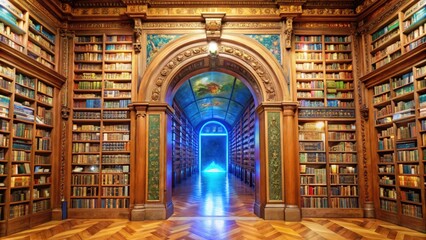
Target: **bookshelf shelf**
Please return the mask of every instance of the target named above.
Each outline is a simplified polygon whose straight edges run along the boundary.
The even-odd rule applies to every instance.
[[[100,34],[96,35],[79,35],[75,36],[74,53],[74,64],[73,115],[72,141],[74,150],[71,154],[71,207],[72,211],[82,208],[128,208],[130,203],[130,118],[128,106],[131,101],[132,64],[131,60],[133,51],[131,35],[117,35]],[[119,49],[112,51],[108,51],[104,48],[112,48],[108,40],[109,38],[129,39],[125,42],[119,42]],[[116,191],[120,192],[120,196],[116,196]],[[116,82],[113,77],[118,79]]]
[[[376,215],[383,219],[405,219],[405,222],[411,222],[416,229],[425,229],[424,224],[420,224],[419,220],[424,218],[424,207],[421,202],[424,196],[424,173],[424,162],[420,160],[422,156],[421,126],[423,121],[419,112],[421,90],[419,94],[420,79],[415,78],[417,69],[425,65],[424,60],[413,66],[402,69],[397,73],[375,84],[369,88],[369,100],[374,103],[382,94],[386,94],[386,104],[382,105],[376,104],[370,112],[376,123],[387,122],[382,124],[376,124],[373,128],[375,132],[371,140],[376,153],[374,159],[377,171],[375,176],[377,183],[375,192],[376,204]],[[404,221],[396,220],[400,224],[405,225]]]
[[[306,39],[315,39],[314,45],[317,50],[313,51],[305,47],[305,52],[296,53],[295,63],[297,94],[300,103],[299,114],[299,150],[301,193],[301,204],[303,209],[327,209],[336,208],[355,209],[359,207],[357,180],[357,170],[358,166],[355,133],[355,116],[354,87],[352,71],[353,67],[352,60],[352,43],[351,36],[343,35],[295,35],[295,45],[303,49]],[[307,194],[308,188],[318,190],[319,185],[324,193],[319,196],[315,194]],[[334,211],[335,216],[341,216],[338,211]],[[309,93],[318,95],[307,96]]]

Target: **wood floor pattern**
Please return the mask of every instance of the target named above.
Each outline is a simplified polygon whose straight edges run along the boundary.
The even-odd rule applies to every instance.
[[[0,239],[17,240],[110,240],[145,239],[149,240],[168,239],[180,239],[184,240],[209,239],[217,240],[226,239],[265,239],[269,240],[280,239],[338,240],[359,239],[384,240],[388,239],[409,240],[426,240],[426,234],[379,220],[373,219],[349,218],[307,218],[300,222],[269,221],[258,218],[253,214],[253,203],[254,195],[252,190],[234,177],[229,177],[223,183],[216,178],[213,184],[200,178],[189,180],[176,187],[173,198],[175,206],[175,213],[170,219],[162,221],[131,221],[123,219],[70,219],[62,221],[53,221],[40,225],[35,228],[5,237]],[[229,188],[225,191],[217,192],[225,182]]]

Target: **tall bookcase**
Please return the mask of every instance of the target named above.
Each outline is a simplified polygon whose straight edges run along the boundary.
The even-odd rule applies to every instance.
[[[57,88],[47,82],[29,75],[25,69],[15,67],[8,62],[0,61],[0,122],[1,126],[0,135],[0,222],[2,231],[0,236],[22,230],[51,219],[52,199],[52,168],[54,156],[51,137],[56,137],[54,132],[55,120],[54,109],[58,93]]]
[[[25,54],[48,68],[55,70],[56,68],[56,61],[55,57],[57,41],[56,37],[57,31],[41,21],[38,17],[29,13],[19,1],[7,0],[2,0],[0,3],[0,9],[2,13],[0,17],[0,42],[4,43],[13,48]]]
[[[230,155],[229,154],[230,160],[228,168],[234,175],[238,177],[247,184],[251,186],[255,186],[255,112],[254,101],[252,100],[247,106],[243,112],[240,118],[234,125],[229,135],[230,141],[229,149]]]
[[[425,132],[426,128],[426,81],[425,76],[426,60],[412,67],[404,70],[393,76],[370,88],[370,100],[373,106],[371,110],[374,117],[376,139],[371,141],[376,150],[376,193],[377,214],[379,218],[415,228],[421,230],[425,230],[425,189],[424,185],[426,173],[424,169],[426,138]]]
[[[417,48],[426,42],[426,0],[421,0],[419,1],[409,1],[398,11],[385,21],[385,24],[378,27],[369,35],[369,49],[371,61],[370,70],[373,71],[393,61],[403,55]]]
[[[133,54],[132,35],[120,34],[100,34],[88,35],[82,34],[76,36],[74,40],[74,71],[72,137],[72,149],[71,158],[70,217],[74,214],[87,214],[82,217],[93,217],[93,213],[97,213],[97,217],[105,214],[112,215],[116,217],[127,217],[130,199],[130,119],[128,106],[131,102],[132,92],[132,58]],[[93,208],[93,212],[87,210]],[[102,213],[101,209],[106,209]],[[107,211],[112,209],[117,211]]]
[[[359,169],[357,157],[356,136],[355,101],[352,53],[352,37],[347,35],[317,35],[313,34],[307,35],[296,34],[294,52],[295,59],[296,95],[300,106],[298,114],[299,128],[298,132],[299,143],[300,180],[301,208],[304,216],[318,216],[322,215],[335,216],[362,216],[359,200],[358,173]],[[336,210],[343,207],[345,211]]]
[[[173,176],[172,180],[173,186],[175,186],[188,177],[199,170],[199,160],[198,155],[199,143],[199,139],[198,134],[185,115],[181,110],[177,104],[174,104],[173,107],[175,111],[175,117],[173,118],[172,141],[172,160]]]

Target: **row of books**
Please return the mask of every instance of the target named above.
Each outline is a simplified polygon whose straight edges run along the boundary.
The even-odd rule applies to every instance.
[[[331,198],[330,201],[331,202],[330,205],[331,208],[357,208],[359,207],[358,198]]]
[[[329,189],[331,190],[331,195],[334,196],[358,196],[358,186],[333,186]]]
[[[380,29],[372,34],[372,41],[374,41],[381,37],[387,33],[392,31],[393,30],[398,28],[399,26],[399,19],[396,19],[396,20],[392,22],[386,26]]]
[[[395,188],[390,188],[380,187],[379,190],[379,196],[382,197],[388,198],[397,199],[397,193]]]
[[[304,118],[354,118],[355,116],[355,111],[351,109],[346,110],[344,109],[300,109],[299,112],[299,117]]]
[[[34,33],[30,31],[29,33],[28,31],[29,40],[34,41],[36,45],[37,44],[38,44],[48,49],[52,52],[56,51],[55,50],[55,47],[53,43],[45,38],[44,36],[37,34]]]

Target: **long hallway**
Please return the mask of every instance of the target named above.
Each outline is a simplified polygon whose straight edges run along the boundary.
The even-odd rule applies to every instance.
[[[172,219],[184,217],[226,217],[236,219],[251,218],[257,218],[253,212],[254,196],[254,190],[233,175],[222,172],[215,172],[211,173],[205,173],[194,175],[180,183],[173,191],[173,199],[175,212]]]
[[[251,188],[246,186],[234,176],[223,173],[198,176],[194,175],[183,181],[174,189],[175,193],[173,197],[175,208],[175,213],[170,219],[162,221],[131,221],[123,219],[70,219],[62,221],[52,221],[41,225],[33,229],[21,232],[1,239],[15,240],[34,239],[68,240],[133,239],[216,239],[307,239],[311,240],[322,239],[338,240],[359,239],[375,239],[379,240],[390,239],[426,239],[426,234],[420,233],[410,229],[374,219],[340,218],[336,219],[316,218],[304,219],[300,222],[269,221],[258,218],[253,214],[254,193]]]

